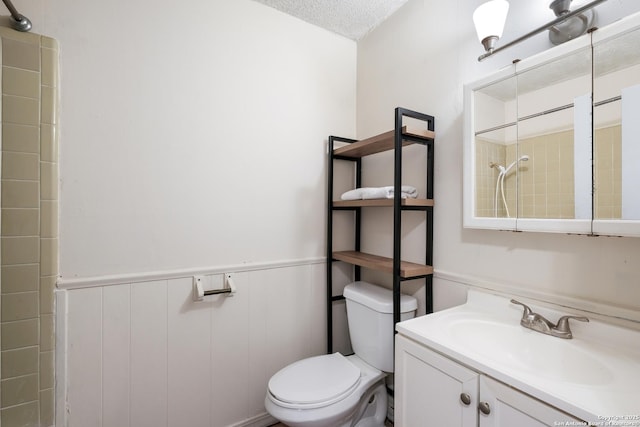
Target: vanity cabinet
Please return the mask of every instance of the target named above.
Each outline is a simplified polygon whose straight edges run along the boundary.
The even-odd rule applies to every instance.
[[[636,163],[640,152],[640,126],[636,118],[640,99],[640,14],[636,14],[529,58],[523,59],[482,79],[465,85],[464,168],[464,227],[471,228],[628,236],[640,236],[640,173]]]
[[[422,426],[439,426],[462,427],[476,426],[478,422],[478,373],[430,350],[400,335],[396,335],[394,409],[394,420],[396,425],[407,427]],[[471,399],[468,405],[462,404],[461,397],[464,393]]]
[[[396,335],[395,378],[395,423],[403,427],[432,426],[471,427],[509,427],[513,426],[532,427],[567,425],[571,422],[578,426],[582,421],[520,391],[479,372],[468,368],[463,365],[401,335]]]

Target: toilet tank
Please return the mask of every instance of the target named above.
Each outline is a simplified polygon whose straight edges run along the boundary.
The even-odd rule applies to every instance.
[[[363,281],[358,281],[348,284],[344,289],[343,294],[346,300],[348,324],[352,347],[355,354],[371,366],[386,372],[394,372],[394,353],[393,294],[391,290]],[[414,317],[417,306],[417,300],[411,296],[401,294],[401,320],[407,320]]]

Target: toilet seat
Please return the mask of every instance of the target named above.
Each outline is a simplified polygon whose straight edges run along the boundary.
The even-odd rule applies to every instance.
[[[277,372],[270,380],[268,384],[268,389],[273,398],[277,399],[279,404],[284,407],[313,409],[327,406],[343,399],[357,388],[360,382],[361,370],[339,353],[313,357],[301,360],[290,365]]]

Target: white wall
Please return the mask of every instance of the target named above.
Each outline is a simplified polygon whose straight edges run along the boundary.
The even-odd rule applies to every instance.
[[[580,300],[587,304],[603,303],[618,307],[621,313],[638,313],[640,309],[640,239],[575,236],[571,235],[504,232],[462,229],[462,165],[463,85],[511,63],[512,59],[526,57],[551,47],[546,34],[541,34],[480,63],[476,60],[483,50],[476,37],[472,21],[472,13],[482,0],[464,0],[441,2],[425,0],[410,0],[403,8],[358,44],[358,99],[357,136],[362,138],[393,126],[393,107],[402,106],[434,115],[436,119],[435,222],[434,265],[441,279],[436,279],[436,307],[442,307],[464,298],[456,286],[455,280],[467,283],[468,279],[483,286],[510,287],[513,292],[521,294],[537,294],[550,301]],[[503,41],[509,41],[551,20],[553,15],[544,2],[512,1]],[[640,3],[632,0],[606,2],[597,8],[600,26],[640,9]],[[417,219],[408,218],[405,230],[408,237],[405,253],[409,256],[420,256],[425,225]],[[364,184],[378,185],[391,179],[388,159],[369,159]],[[391,244],[380,237],[377,228],[374,236],[363,243],[363,250],[391,249]],[[418,154],[406,157],[407,168],[423,166],[424,158]],[[422,175],[407,175],[404,183],[424,185]],[[364,219],[369,229],[377,227],[378,213]]]
[[[328,134],[355,135],[355,43],[250,0],[220,1],[124,1],[94,2],[27,0],[20,10],[34,21],[34,31],[57,38],[61,50],[60,165],[60,262],[62,279],[206,266],[318,257],[324,255],[325,143]]]
[[[326,138],[331,134],[355,137],[356,43],[249,0],[115,1],[96,2],[25,0],[15,5],[34,22],[33,32],[57,38],[60,48],[60,273],[58,299],[57,328],[57,425],[82,426],[191,426],[268,425],[263,404],[268,377],[295,359],[325,352],[324,267],[321,263],[325,249]],[[191,274],[225,268],[240,273],[237,297],[195,304],[190,301]],[[289,262],[298,267],[281,267]],[[337,317],[344,324],[343,311]]]

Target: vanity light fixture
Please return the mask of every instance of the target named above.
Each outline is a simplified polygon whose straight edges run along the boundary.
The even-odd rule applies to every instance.
[[[478,38],[487,52],[493,52],[496,44],[498,40],[502,35],[509,7],[508,0],[491,0],[479,6],[473,13],[473,18]]]
[[[504,0],[492,0],[479,6],[473,14],[473,18],[478,37],[487,52],[477,58],[479,62],[494,54],[529,38],[545,30],[549,30],[549,40],[556,45],[563,43],[586,33],[591,27],[594,17],[594,12],[592,8],[608,0],[594,0],[572,11],[570,9],[571,0],[553,0],[549,6],[555,13],[556,19],[500,47],[495,46],[502,33],[508,9],[508,2]]]

